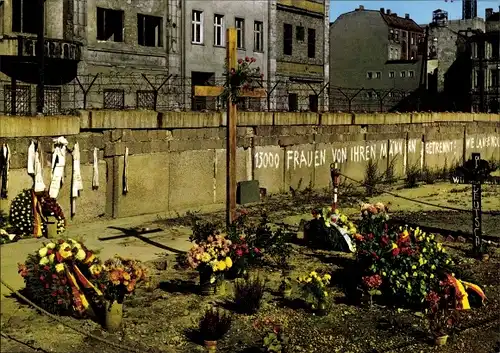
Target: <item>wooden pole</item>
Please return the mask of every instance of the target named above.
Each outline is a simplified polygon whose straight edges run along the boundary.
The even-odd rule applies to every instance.
[[[236,106],[232,101],[230,94],[227,103],[227,127],[226,160],[226,217],[228,225],[232,224],[236,217],[236,130],[237,122],[236,124],[237,112]],[[226,59],[228,62],[227,68],[228,68],[227,78],[229,80],[231,69],[236,69],[237,65],[236,36],[236,28],[228,28],[226,37],[227,39],[227,52]]]

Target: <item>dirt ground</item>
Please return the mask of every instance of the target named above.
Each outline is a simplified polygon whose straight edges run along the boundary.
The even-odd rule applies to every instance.
[[[268,280],[262,309],[254,316],[236,315],[230,332],[219,345],[219,352],[251,352],[263,337],[264,331],[252,327],[256,320],[270,317],[282,324],[291,340],[291,352],[450,352],[494,353],[496,344],[500,341],[500,288],[499,275],[500,253],[498,248],[488,263],[467,258],[464,254],[471,244],[447,243],[448,250],[459,264],[461,271],[469,280],[482,285],[489,300],[485,307],[463,313],[458,332],[444,348],[435,348],[427,342],[422,319],[410,311],[398,312],[383,306],[361,307],[350,304],[338,282],[334,280],[330,289],[332,300],[329,315],[325,317],[316,317],[307,310],[299,299],[299,295],[294,289],[293,300],[283,302],[277,294],[279,274],[271,268],[262,268],[254,270]],[[203,352],[203,347],[189,339],[189,330],[196,327],[202,311],[211,304],[231,309],[232,284],[228,283],[227,294],[201,298],[197,293],[197,273],[193,271],[174,269],[175,256],[170,248],[185,250],[189,248],[187,218],[163,219],[138,217],[133,219],[112,221],[70,228],[71,236],[81,235],[90,248],[98,248],[104,258],[115,253],[134,255],[154,267],[153,262],[159,257],[168,261],[167,270],[154,272],[155,289],[151,291],[141,290],[126,299],[123,332],[108,335],[96,322],[63,317],[65,323],[111,341],[144,352]],[[0,352],[58,352],[65,353],[85,351],[116,352],[120,350],[83,336],[39,313],[13,298],[6,289],[2,287]],[[305,191],[297,191],[294,195],[273,195],[262,205],[246,207],[254,215],[264,208],[268,210],[270,221],[295,226],[303,219],[309,219],[311,207],[326,205],[332,201],[329,194]],[[445,229],[470,228],[471,213],[435,212],[436,208],[418,205],[386,195],[379,195],[373,200],[390,201],[392,210],[412,220],[438,226]],[[315,251],[295,245],[295,252],[291,260],[294,266],[293,277],[311,270],[323,270],[332,273],[334,279],[346,274],[352,263],[352,255],[334,252]],[[470,188],[443,183],[423,186],[417,189],[400,189],[393,185],[392,190],[399,194],[442,205],[470,208]],[[29,239],[1,246],[2,279],[19,289],[23,285],[14,265],[40,246],[41,241]],[[103,241],[99,238],[123,234],[122,230],[110,229],[109,226],[124,228],[161,228],[161,232],[144,235],[149,242],[133,237]],[[354,215],[358,212],[359,203],[367,200],[362,195],[362,190],[351,189],[341,195],[341,208]],[[483,192],[483,210],[500,211],[500,187],[491,187]],[[483,229],[489,234],[498,236],[499,216],[484,217]],[[211,219],[223,219],[223,211],[202,215]]]

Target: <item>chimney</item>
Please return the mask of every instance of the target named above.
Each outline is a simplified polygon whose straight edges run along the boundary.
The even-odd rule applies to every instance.
[[[385,9],[384,8],[380,8],[380,13],[384,14],[385,13]]]
[[[359,5],[359,10],[362,11],[364,10],[364,6],[363,5]]]
[[[405,19],[410,19],[410,15],[406,13],[405,15]]]
[[[393,13],[391,14],[393,17],[397,17],[397,13]]]
[[[493,8],[487,8],[485,11],[485,18],[487,21],[489,17],[492,16],[493,12]]]
[[[387,9],[386,12],[387,15],[391,15],[391,10],[389,9]]]

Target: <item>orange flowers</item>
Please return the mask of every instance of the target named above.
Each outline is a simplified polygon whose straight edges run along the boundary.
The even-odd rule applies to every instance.
[[[143,282],[147,282],[147,270],[141,265],[139,261],[124,259],[116,255],[114,258],[105,262],[105,270],[108,275],[108,284],[106,287],[106,291],[108,292],[108,296],[112,297],[115,296],[120,297],[128,293],[132,293],[135,289],[138,283]]]

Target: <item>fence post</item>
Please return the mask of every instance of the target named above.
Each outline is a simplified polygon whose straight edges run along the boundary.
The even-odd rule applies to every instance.
[[[333,200],[332,209],[334,212],[337,208],[338,202],[338,190],[340,174],[338,167],[338,163],[332,163],[330,166],[331,171],[331,175],[333,187]]]

